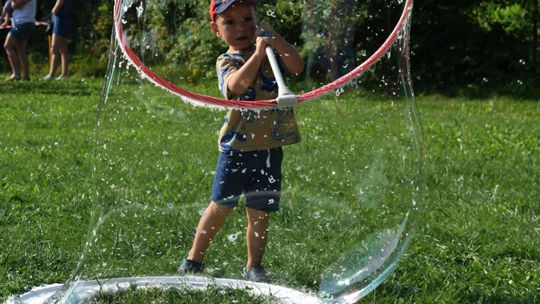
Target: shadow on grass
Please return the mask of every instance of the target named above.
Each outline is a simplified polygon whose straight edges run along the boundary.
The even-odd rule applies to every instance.
[[[429,95],[434,94],[439,94],[450,98],[485,99],[489,99],[495,96],[509,96],[516,100],[535,101],[540,100],[540,87],[535,85],[539,82],[530,80],[524,83],[519,80],[514,81],[516,82],[500,84],[490,84],[478,83],[459,86],[449,86],[435,85],[432,87],[424,87],[420,86],[416,87],[417,93],[425,94]]]
[[[540,299],[539,295],[533,295],[534,291],[531,291],[530,295],[523,297],[517,297],[507,294],[503,292],[498,292],[494,294],[487,294],[484,292],[476,290],[472,290],[471,293],[463,297],[463,303],[496,303],[519,304],[532,304],[537,303]]]
[[[25,94],[32,93],[37,93],[49,95],[83,96],[99,95],[101,90],[102,81],[92,80],[87,81],[84,79],[69,79],[62,81],[50,81],[50,82],[38,80],[24,81],[2,81],[0,88],[0,93],[4,94],[9,93],[16,94],[20,92]]]

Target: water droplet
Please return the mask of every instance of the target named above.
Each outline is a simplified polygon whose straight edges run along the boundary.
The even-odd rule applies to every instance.
[[[142,15],[144,11],[143,3],[141,2],[139,6],[136,8],[137,12],[137,16],[139,19]]]
[[[516,81],[518,85],[523,85],[523,81],[518,79],[517,81]]]
[[[227,239],[232,243],[235,244],[239,235],[242,233],[240,232],[236,232],[238,233],[235,233],[227,235]]]
[[[519,63],[522,65],[526,65],[526,61],[523,59],[519,59]]]

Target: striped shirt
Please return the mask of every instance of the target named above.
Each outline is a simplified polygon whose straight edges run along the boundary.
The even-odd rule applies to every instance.
[[[276,109],[261,110],[237,109],[229,110],[219,134],[218,141],[220,151],[228,151],[232,150],[247,151],[265,150],[292,144],[299,142],[301,138],[292,108],[284,110]],[[243,94],[237,95],[229,90],[227,84],[229,80],[243,65],[254,52],[241,52],[231,53],[227,52],[218,57],[216,65],[220,90],[224,97],[231,100],[263,100],[277,98],[278,87],[267,59],[262,63],[255,81]]]

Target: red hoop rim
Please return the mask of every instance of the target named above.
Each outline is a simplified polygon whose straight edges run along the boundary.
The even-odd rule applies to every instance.
[[[278,103],[276,99],[266,100],[245,101],[237,100],[229,100],[195,93],[177,86],[159,76],[148,68],[132,50],[126,40],[123,29],[122,21],[123,13],[121,9],[123,0],[115,0],[114,13],[114,25],[115,37],[124,55],[128,60],[141,74],[145,78],[157,86],[166,90],[193,104],[218,107],[233,108],[259,108],[259,109],[276,107]],[[403,11],[396,25],[384,42],[370,57],[351,71],[330,83],[304,94],[297,96],[298,103],[306,102],[317,98],[343,86],[366,71],[384,56],[398,38],[400,32],[406,24],[413,6],[413,0],[406,0]]]

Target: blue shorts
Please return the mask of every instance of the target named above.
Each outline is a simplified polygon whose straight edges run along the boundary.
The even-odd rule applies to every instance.
[[[28,23],[17,24],[19,25],[14,25],[9,32],[9,34],[13,37],[18,40],[27,40],[30,38],[35,26],[34,22],[26,22]]]
[[[53,23],[53,34],[67,38],[70,37],[72,30],[73,23],[73,19],[70,17],[68,17],[53,15],[52,21]]]
[[[282,174],[281,173],[281,167],[283,156],[282,148],[275,148],[268,150],[252,151],[248,152],[230,151],[220,153],[213,185],[212,194],[212,200],[219,205],[234,206],[238,204],[239,197],[244,194],[246,198],[246,207],[267,212],[274,212],[279,210],[279,206]]]

